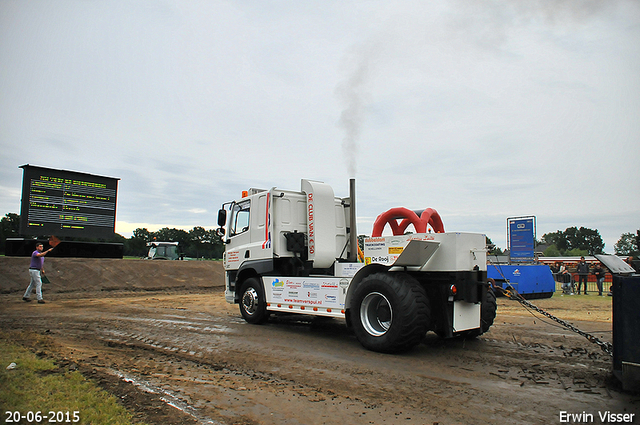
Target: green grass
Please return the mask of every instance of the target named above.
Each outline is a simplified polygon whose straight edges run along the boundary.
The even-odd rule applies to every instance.
[[[0,332],[0,413],[4,422],[8,417],[7,411],[18,412],[25,416],[28,412],[41,412],[42,418],[41,423],[49,423],[51,413],[64,412],[64,423],[67,419],[66,412],[69,412],[70,423],[89,424],[132,424],[132,417],[123,406],[118,404],[116,398],[98,387],[95,383],[84,378],[82,374],[76,371],[71,372],[58,369],[53,360],[45,358],[40,358],[23,347],[13,342],[9,334]],[[15,369],[7,370],[7,366],[13,362],[17,365]],[[79,421],[74,421],[74,412],[78,413]]]

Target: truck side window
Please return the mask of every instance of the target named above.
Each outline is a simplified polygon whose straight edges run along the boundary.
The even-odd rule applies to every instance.
[[[249,229],[250,207],[249,202],[244,204],[238,204],[234,205],[232,212],[231,226],[230,237],[244,232]]]

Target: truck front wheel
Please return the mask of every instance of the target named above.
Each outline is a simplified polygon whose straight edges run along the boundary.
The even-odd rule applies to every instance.
[[[260,281],[256,278],[248,278],[241,287],[240,307],[240,311],[245,321],[249,323],[256,324],[264,323],[268,318],[268,312],[266,309],[266,304],[263,287]]]
[[[352,316],[354,331],[359,342],[367,349],[380,352],[395,352],[406,351],[420,342],[429,328],[430,314],[428,299],[425,291],[416,280],[407,274],[399,273],[376,273],[363,279],[355,291],[351,305],[353,310]]]

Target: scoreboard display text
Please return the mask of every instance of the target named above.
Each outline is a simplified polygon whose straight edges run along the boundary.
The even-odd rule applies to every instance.
[[[76,172],[24,165],[23,186],[21,208],[21,234],[26,235],[43,235],[70,236],[92,238],[110,238],[114,236],[115,226],[117,188],[119,179]]]

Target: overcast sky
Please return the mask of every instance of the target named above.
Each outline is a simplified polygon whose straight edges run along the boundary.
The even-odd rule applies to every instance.
[[[610,253],[622,233],[640,230],[640,0],[607,0],[284,1],[168,1],[153,0],[67,1],[0,0],[0,213],[20,212],[21,165],[28,164],[120,178],[116,231],[128,238],[137,227],[215,228],[218,207],[250,187],[299,189],[301,177],[331,183],[337,196],[347,196],[349,176],[357,179],[358,232],[369,235],[376,216],[391,207],[434,208],[440,213],[447,231],[485,232],[499,247],[505,248],[507,217],[536,215],[538,236],[577,225],[599,230]]]

